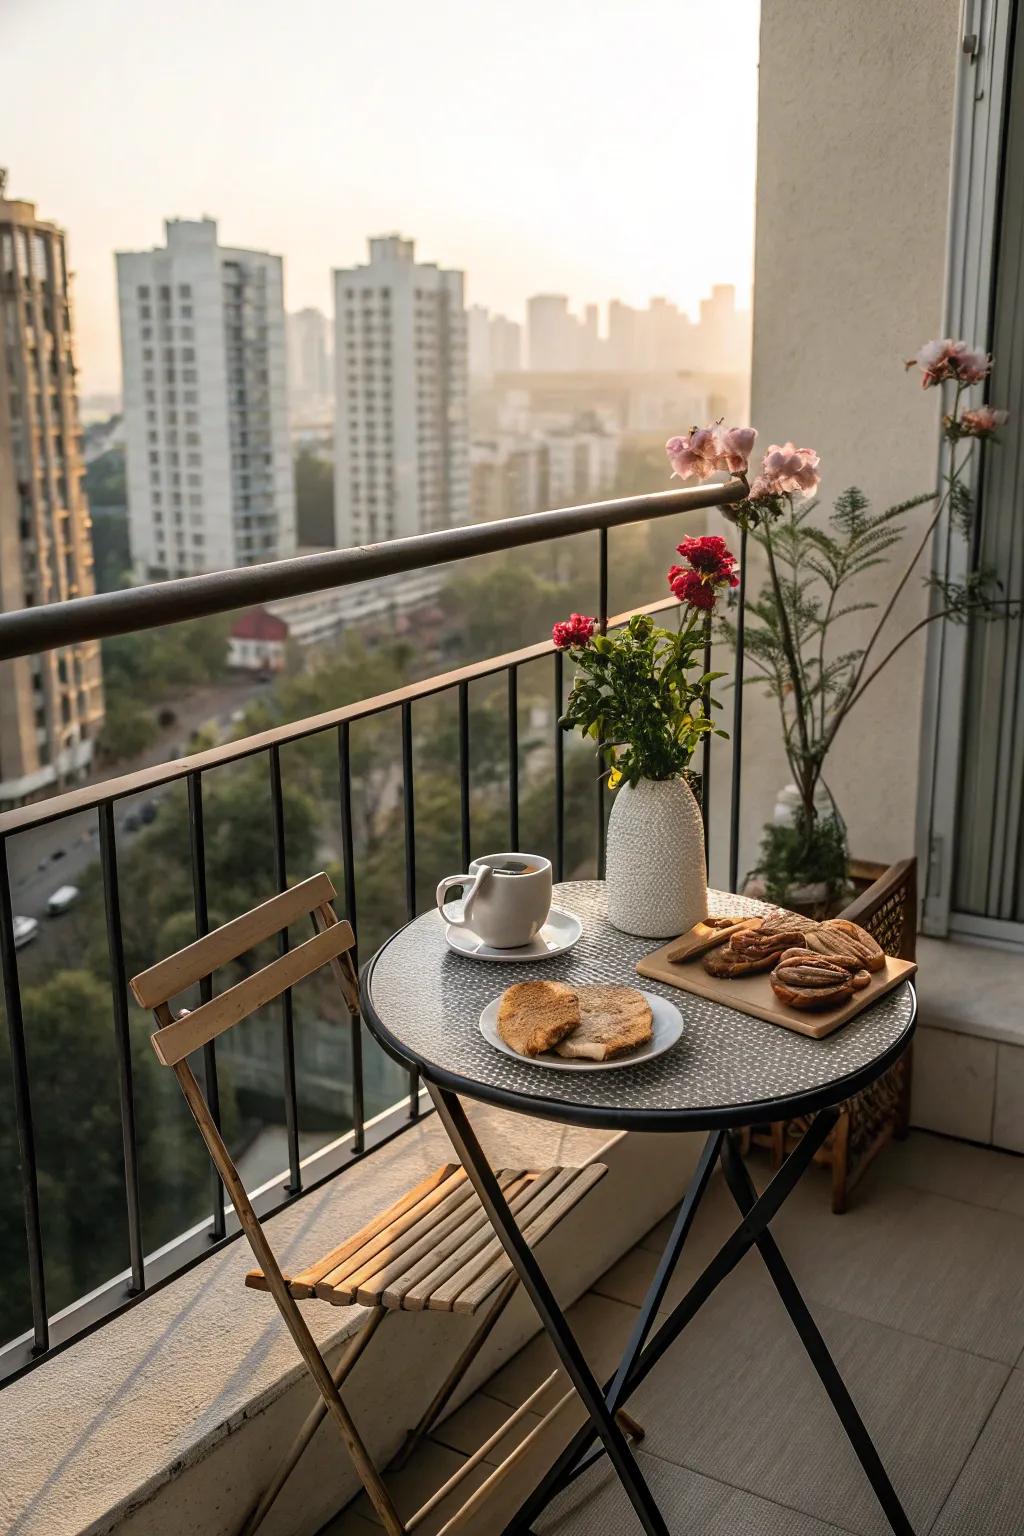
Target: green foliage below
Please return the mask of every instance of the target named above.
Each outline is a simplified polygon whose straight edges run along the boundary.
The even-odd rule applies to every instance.
[[[105,759],[114,762],[135,756],[152,743],[157,734],[157,723],[152,706],[163,701],[174,701],[193,688],[220,680],[226,674],[227,640],[233,617],[218,615],[159,629],[112,637],[102,642],[106,718],[98,744]]]

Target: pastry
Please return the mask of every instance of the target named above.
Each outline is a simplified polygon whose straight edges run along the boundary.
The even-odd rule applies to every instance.
[[[611,985],[584,985],[577,989],[581,1022],[574,1030],[554,1046],[555,1053],[568,1059],[609,1060],[651,1040],[653,1032],[653,1016],[650,1006],[640,992],[631,987]]]
[[[764,934],[773,934],[784,931],[803,934],[818,926],[815,920],[784,910],[780,909],[766,916],[762,921],[760,931]]]
[[[827,920],[807,932],[805,946],[827,956],[837,954],[851,954],[857,957],[862,967],[871,972],[878,972],[885,968],[886,958],[884,952],[871,935],[857,924],[841,918]]]
[[[707,952],[703,958],[703,967],[706,973],[717,978],[734,978],[770,969],[777,957],[774,953],[762,957],[740,955],[733,947],[732,939],[728,943]]]
[[[770,979],[773,992],[786,1005],[797,1009],[812,1010],[836,1006],[852,997],[854,986],[850,973],[845,967],[820,954],[811,951],[808,958],[780,960]]]
[[[509,985],[500,998],[497,1019],[497,1031],[503,1041],[513,1050],[525,1056],[535,1056],[550,1049],[580,1024],[580,1006],[576,990],[561,982],[539,980]]]
[[[793,948],[783,952],[779,959],[779,964],[789,964],[825,958],[847,971],[851,978],[855,990],[861,990],[870,984],[870,974],[863,966],[859,958],[850,954],[830,954],[824,957],[820,956],[819,952],[808,948]]]

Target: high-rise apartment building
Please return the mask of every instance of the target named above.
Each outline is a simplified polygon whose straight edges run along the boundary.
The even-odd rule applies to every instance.
[[[335,529],[339,546],[390,539],[460,524],[469,521],[469,472],[467,406],[467,326],[462,273],[415,262],[414,242],[395,236],[370,239],[370,264],[334,272],[335,318]]]
[[[579,359],[578,333],[580,328],[579,323],[568,311],[568,298],[563,295],[535,295],[528,300],[527,315],[529,367],[531,371],[570,371],[577,368]]]
[[[32,203],[5,199],[0,172],[0,557],[0,609],[9,610],[91,594],[94,590],[91,523],[83,487],[69,286],[64,233],[52,223],[39,221]],[[10,805],[75,781],[88,771],[103,713],[99,643],[91,642],[58,648],[39,655],[0,662],[0,804]]]
[[[279,256],[219,246],[215,221],[166,221],[166,246],[146,252],[117,254],[131,551],[137,575],[158,578],[264,562],[295,553],[295,516],[293,475],[288,426],[283,266]]]
[[[293,419],[301,420],[329,410],[332,395],[328,319],[321,311],[311,306],[287,315],[288,395]]]
[[[490,380],[496,374],[520,371],[522,367],[522,329],[518,324],[501,315],[493,314],[483,306],[472,306],[467,310],[468,332],[468,362],[470,378]]]

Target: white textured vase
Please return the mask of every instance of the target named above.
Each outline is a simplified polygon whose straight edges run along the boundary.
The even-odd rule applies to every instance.
[[[687,783],[679,778],[663,781],[641,780],[635,787],[624,783],[615,794],[607,828],[606,875],[609,920],[619,930],[642,937],[667,938],[679,935],[707,916],[707,890],[703,825],[699,807]]]

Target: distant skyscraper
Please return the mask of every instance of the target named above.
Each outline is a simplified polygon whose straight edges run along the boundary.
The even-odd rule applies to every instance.
[[[568,299],[563,295],[535,295],[528,300],[527,312],[529,367],[531,371],[570,371],[578,366],[577,333],[580,325],[568,311]]]
[[[467,409],[467,326],[462,273],[415,262],[414,242],[395,236],[370,239],[370,264],[335,272],[335,532],[340,547],[405,536],[468,522],[470,514]]]
[[[295,509],[286,394],[286,354],[282,259],[276,255],[218,246],[214,220],[166,221],[166,246],[142,253],[118,253],[117,264],[123,365],[130,537],[133,562],[140,577],[163,577],[263,562],[295,553]]]
[[[83,490],[70,302],[64,234],[56,225],[38,220],[32,203],[4,199],[0,177],[0,610],[10,610],[94,593],[91,522]],[[92,761],[95,737],[104,719],[99,643],[86,642],[0,663],[0,805],[16,803],[82,778]]]
[[[503,316],[492,313],[482,306],[471,306],[467,312],[469,373],[473,378],[488,379],[496,374],[519,371],[522,366],[522,331],[519,325]]]
[[[319,309],[308,307],[287,316],[288,362],[288,386],[289,402],[293,416],[300,417],[325,410],[332,396],[329,344],[329,321]]]

